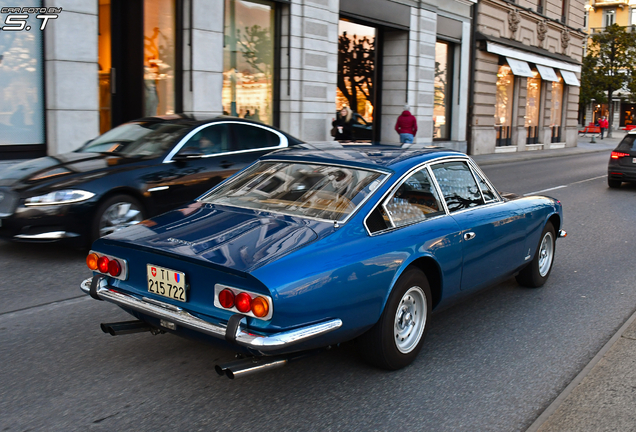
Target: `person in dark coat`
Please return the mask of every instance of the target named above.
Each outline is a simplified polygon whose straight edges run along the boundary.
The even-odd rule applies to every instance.
[[[344,105],[337,115],[337,118],[332,121],[333,130],[332,134],[335,138],[336,141],[349,141],[353,140],[353,123],[352,118],[353,114],[350,108]]]
[[[402,144],[414,142],[414,138],[417,132],[417,123],[416,119],[410,112],[410,107],[407,105],[405,105],[404,110],[397,120],[395,127],[395,129],[398,133],[400,137],[400,141]]]

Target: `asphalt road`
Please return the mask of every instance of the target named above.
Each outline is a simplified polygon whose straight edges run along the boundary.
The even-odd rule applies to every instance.
[[[391,373],[371,368],[359,360],[353,343],[266,373],[233,381],[215,375],[213,364],[232,359],[232,352],[173,336],[141,334],[113,337],[101,333],[98,323],[129,319],[128,315],[109,304],[88,299],[79,292],[79,282],[90,275],[83,262],[85,253],[54,245],[19,245],[0,243],[0,431],[48,430],[114,431],[127,430],[289,430],[300,431],[331,430],[522,431],[528,427],[636,309],[636,291],[633,268],[636,186],[610,190],[605,181],[608,152],[487,166],[483,169],[499,189],[522,194],[544,190],[564,203],[567,239],[558,240],[555,264],[548,283],[542,289],[522,289],[512,279],[436,314],[424,348],[413,366]]]

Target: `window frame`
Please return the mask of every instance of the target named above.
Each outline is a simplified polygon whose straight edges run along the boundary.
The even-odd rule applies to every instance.
[[[237,150],[201,156],[200,158],[206,158],[245,153],[258,152],[269,150],[269,151],[289,147],[289,142],[286,136],[280,132],[266,125],[256,124],[233,120],[227,120],[225,121],[218,121],[204,124],[194,128],[183,137],[172,149],[165,157],[162,163],[171,163],[175,162],[174,157],[181,149],[195,134],[201,130],[215,125],[239,123],[245,125],[247,124],[251,126],[264,129],[273,133],[279,137],[280,141],[278,146],[270,147],[265,147],[253,149]],[[233,141],[234,137],[230,134],[230,140]],[[233,146],[232,141],[230,146]]]
[[[392,187],[388,189],[378,201],[376,205],[367,213],[363,220],[364,227],[370,237],[394,231],[408,227],[412,225],[429,221],[451,215],[436,177],[432,171],[432,166],[437,164],[457,161],[466,162],[475,181],[479,187],[479,183],[475,177],[476,173],[483,178],[485,182],[493,192],[495,196],[494,200],[486,201],[481,188],[479,189],[484,203],[478,206],[453,212],[454,214],[503,203],[504,201],[499,192],[493,185],[488,178],[472,159],[467,157],[455,156],[448,156],[441,158],[427,161],[419,164],[409,170],[398,179]],[[426,169],[432,181],[443,208],[443,213],[432,217],[419,220],[397,227],[393,222],[387,211],[385,206],[401,185],[416,172]],[[392,225],[382,230],[371,232],[368,227],[367,220],[379,207],[381,207],[383,211],[387,213]]]

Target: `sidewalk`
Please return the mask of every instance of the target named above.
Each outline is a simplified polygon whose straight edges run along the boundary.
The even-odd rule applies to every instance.
[[[567,432],[628,431],[636,431],[636,314],[635,312],[594,358],[529,428],[527,432]]]
[[[588,153],[613,150],[623,138],[627,132],[619,130],[614,132],[612,138],[606,138],[602,140],[599,138],[595,138],[596,143],[591,143],[591,137],[587,137],[579,136],[577,144],[577,147],[572,147],[557,149],[505,153],[498,153],[482,155],[476,155],[471,157],[480,165],[488,165],[506,162],[511,162],[524,161],[549,157],[558,157]]]

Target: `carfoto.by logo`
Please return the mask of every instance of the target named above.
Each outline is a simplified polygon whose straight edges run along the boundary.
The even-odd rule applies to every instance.
[[[27,21],[30,15],[36,15],[36,18],[42,20],[41,24],[39,28],[42,32],[46,27],[50,19],[57,19],[63,8],[51,7],[1,7],[0,13],[4,14],[8,14],[4,21],[4,25],[0,26],[0,30],[5,31],[30,31],[32,27],[28,23]]]

